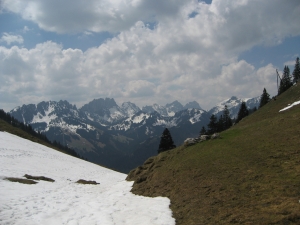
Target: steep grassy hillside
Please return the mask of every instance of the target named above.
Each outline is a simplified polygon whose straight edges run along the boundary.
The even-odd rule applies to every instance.
[[[182,146],[170,151],[162,153],[155,157],[148,159],[143,166],[131,171],[127,179],[135,181],[132,189],[132,193],[149,196],[168,196],[171,200],[171,209],[178,225],[205,224],[300,224],[300,104],[286,111],[278,112],[289,104],[300,100],[300,84],[298,84],[248,117],[243,119],[240,123],[221,133],[221,139],[207,141],[187,148]]]

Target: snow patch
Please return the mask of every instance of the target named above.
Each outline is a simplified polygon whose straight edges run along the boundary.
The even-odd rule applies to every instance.
[[[300,104],[300,101],[297,101],[292,104],[280,110],[279,112],[285,111],[286,110],[292,108],[292,107],[297,105]]]
[[[126,175],[99,166],[59,152],[39,144],[21,138],[5,132],[0,132],[0,209],[1,224],[22,224],[27,225],[50,224],[103,224],[110,225],[114,224],[121,225],[143,224],[144,225],[175,225],[175,221],[169,208],[170,200],[164,197],[149,198],[135,195],[130,192],[133,182],[129,182],[125,181]],[[11,182],[3,179],[5,177],[14,177],[21,178],[26,174],[37,176],[45,176],[54,179],[55,182],[38,181],[38,183],[33,185],[29,185]],[[78,179],[93,180],[101,184],[98,185],[84,185],[75,183]]]
[[[135,115],[132,119],[132,122],[137,124],[142,122],[142,121],[147,119],[151,116],[149,114],[141,113],[140,115],[136,116]]]

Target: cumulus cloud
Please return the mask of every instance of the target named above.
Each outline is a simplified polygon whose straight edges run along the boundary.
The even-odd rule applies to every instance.
[[[113,1],[107,0],[89,0],[89,2],[82,0],[66,0],[62,1],[58,0],[47,1],[33,0],[28,1],[18,0],[3,0],[3,8],[9,11],[20,14],[24,19],[33,21],[38,24],[41,28],[46,30],[60,33],[79,32],[87,30],[97,32],[103,31],[118,32],[129,28],[136,22],[140,20],[154,21],[156,17],[172,16],[178,12],[183,3],[179,0],[170,0],[162,2],[157,0],[117,0]]]
[[[163,104],[178,100],[184,103],[196,99],[206,110],[219,101],[232,95],[243,97],[253,97],[261,94],[264,86],[272,96],[274,90],[272,82],[276,68],[271,64],[258,69],[244,60],[238,60],[239,54],[258,45],[276,45],[287,37],[299,35],[300,5],[297,0],[286,1],[276,0],[259,1],[255,0],[234,1],[230,0],[213,0],[211,5],[193,0],[186,1],[172,0],[165,1],[135,0],[98,1],[92,0],[87,4],[83,0],[61,1],[39,1],[3,0],[4,9],[20,14],[25,19],[35,22],[43,29],[59,33],[78,32],[95,32],[104,31],[119,32],[113,38],[84,52],[78,49],[65,49],[57,43],[47,42],[39,44],[34,49],[27,49],[15,47],[10,48],[0,47],[0,66],[3,70],[1,77],[0,93],[5,92],[17,97],[23,103],[31,103],[32,99],[41,100],[50,99],[55,100],[66,99],[73,103],[81,104],[100,97],[113,97],[120,101],[132,101],[142,106],[151,102]],[[147,21],[154,21],[156,25],[152,27],[147,26]]]
[[[22,44],[24,41],[23,37],[19,35],[14,35],[4,32],[1,38],[0,37],[0,42],[6,42],[7,45],[12,45],[10,44],[15,43]]]
[[[124,93],[124,96],[131,98],[132,97],[152,97],[155,92],[155,85],[152,83],[148,81],[144,80],[133,80],[135,81],[130,81],[126,86]]]

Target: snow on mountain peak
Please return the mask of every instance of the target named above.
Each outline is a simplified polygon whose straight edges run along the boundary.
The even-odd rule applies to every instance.
[[[127,116],[127,117],[131,117],[132,116],[140,111],[141,111],[141,109],[133,103],[129,102],[124,102],[121,107],[121,108]]]
[[[214,114],[218,116],[222,113],[226,105],[230,113],[231,118],[235,118],[236,117],[239,110],[240,106],[242,103],[243,102],[245,102],[248,109],[251,109],[255,107],[258,107],[260,99],[260,97],[250,98],[237,98],[236,96],[232,96],[232,97],[221,102],[211,109],[209,111],[210,114]]]

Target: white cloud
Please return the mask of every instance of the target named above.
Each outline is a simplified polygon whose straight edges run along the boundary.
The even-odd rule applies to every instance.
[[[26,33],[32,29],[27,28],[29,27],[28,26],[24,26],[24,28],[22,30],[23,33]]]
[[[276,77],[274,65],[270,64],[261,68],[256,68],[244,60],[238,60],[239,54],[256,46],[278,44],[287,37],[300,35],[300,5],[297,0],[285,1],[278,0],[252,1],[215,0],[209,5],[193,0],[185,1],[174,0],[162,1],[139,0],[93,1],[86,2],[77,0],[70,1],[4,0],[5,9],[22,15],[22,17],[38,24],[43,29],[61,33],[110,31],[119,32],[116,36],[97,47],[91,48],[84,52],[77,49],[66,49],[53,42],[40,43],[34,49],[9,48],[0,47],[0,65],[3,70],[1,79],[0,91],[16,96],[23,103],[31,103],[32,99],[41,100],[50,99],[54,100],[65,99],[78,104],[85,103],[94,98],[105,97],[115,97],[119,102],[126,101],[136,102],[141,106],[155,102],[163,104],[178,100],[183,103],[196,100],[207,109],[219,101],[231,96],[252,97],[260,95],[265,86],[270,94],[274,95]],[[156,21],[155,27],[151,29],[143,21]],[[195,13],[193,19],[188,15]],[[272,83],[274,74],[274,88]]]
[[[152,97],[155,92],[155,85],[152,83],[148,81],[144,80],[133,80],[135,81],[131,81],[126,85],[124,93],[124,96],[127,97],[131,98],[134,97],[142,98],[147,97]]]
[[[105,31],[116,32],[130,28],[134,24],[139,20],[153,21],[156,17],[169,16],[176,14],[184,3],[179,0],[170,0],[162,2],[157,0],[143,0],[139,1],[133,0],[116,0],[112,1],[108,0],[89,0],[89,2],[82,0],[67,0],[61,1],[57,0],[49,1],[29,0],[31,1],[15,0],[3,0],[3,8],[16,13],[21,14],[24,19],[33,21],[38,24],[40,28],[50,31],[61,33],[76,32],[81,32],[87,30],[95,32]]]
[[[11,45],[11,44],[16,42],[17,43],[22,44],[24,41],[23,37],[19,35],[14,35],[4,32],[1,38],[0,37],[0,42],[6,42],[7,45]]]
[[[295,60],[291,60],[286,62],[285,61],[284,66],[286,65],[290,67],[290,71],[291,69],[291,65],[293,68],[295,64]]]

